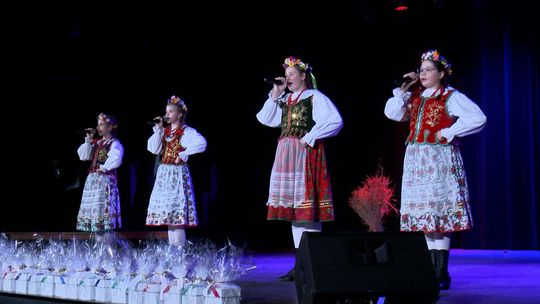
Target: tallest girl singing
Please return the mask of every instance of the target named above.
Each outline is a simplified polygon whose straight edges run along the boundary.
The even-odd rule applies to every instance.
[[[332,101],[317,89],[309,65],[293,57],[287,57],[284,62],[285,76],[276,78],[281,84],[275,84],[261,110],[257,115],[257,119],[264,125],[271,127],[281,128],[275,159],[271,173],[269,197],[267,202],[268,210],[267,220],[283,220],[292,222],[292,231],[295,249],[299,246],[301,236],[304,231],[321,231],[321,221],[334,221],[334,213],[330,183],[322,139],[337,135],[342,126],[342,118]],[[280,277],[279,281],[294,281],[294,269],[285,275]],[[286,93],[287,88],[290,92]]]

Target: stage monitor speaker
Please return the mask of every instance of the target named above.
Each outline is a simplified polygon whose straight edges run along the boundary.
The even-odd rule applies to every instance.
[[[295,280],[298,299],[299,304],[316,303],[372,303],[380,297],[385,297],[385,303],[433,303],[437,300],[439,292],[423,232],[304,232],[302,236],[296,259],[295,272],[296,276]]]

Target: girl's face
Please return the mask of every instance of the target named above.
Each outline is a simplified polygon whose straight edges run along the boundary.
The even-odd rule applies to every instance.
[[[287,84],[288,89],[293,92],[297,92],[305,88],[305,80],[306,74],[304,73],[300,73],[295,67],[291,66],[290,66],[286,68],[285,72],[285,76]]]
[[[173,105],[167,105],[166,108],[166,115],[164,116],[168,117],[168,123],[175,123],[179,121],[182,116],[182,113],[179,111],[177,106]]]
[[[103,136],[102,137],[110,134],[113,128],[113,126],[109,125],[106,121],[102,119],[98,119],[97,125],[96,129],[99,136]]]
[[[419,71],[420,80],[422,85],[426,88],[438,87],[441,83],[441,79],[444,77],[445,73],[444,71],[439,71],[435,65],[432,61],[427,60],[422,62],[421,67]]]

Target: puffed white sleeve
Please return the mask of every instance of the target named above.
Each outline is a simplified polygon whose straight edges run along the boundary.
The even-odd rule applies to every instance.
[[[256,116],[259,122],[264,125],[271,127],[279,127],[281,123],[282,111],[279,105],[285,95],[284,92],[278,99],[274,100],[271,97],[272,91],[270,91],[268,99],[265,102],[262,109],[258,112]]]
[[[441,135],[446,138],[449,143],[456,137],[462,137],[480,132],[485,126],[487,119],[485,115],[477,105],[465,95],[457,91],[455,91],[449,98],[447,103],[448,111],[451,116],[457,117],[457,119],[453,125],[448,128],[441,129]]]
[[[316,141],[316,140],[337,135],[341,129],[343,125],[342,117],[337,109],[330,99],[322,93],[318,91],[315,91],[312,98],[313,108],[313,119],[315,123],[313,127],[302,139],[309,145],[313,147]]]
[[[92,160],[92,158],[93,146],[91,142],[91,139],[85,138],[85,142],[78,148],[77,152],[79,156],[80,160],[84,161],[88,161]]]
[[[164,129],[157,126],[153,127],[154,134],[148,139],[147,146],[147,150],[153,154],[159,155],[162,151],[162,136],[164,132]]]
[[[405,121],[409,119],[407,112],[407,107],[410,97],[410,92],[403,93],[399,88],[395,88],[393,91],[393,97],[389,98],[385,106],[384,113],[389,119],[396,121]]]
[[[124,151],[123,147],[119,141],[118,140],[114,140],[111,145],[110,149],[107,155],[108,156],[104,164],[100,165],[100,168],[105,172],[118,168],[122,163],[122,160]]]
[[[181,145],[187,149],[179,153],[180,158],[185,162],[187,162],[190,155],[205,152],[207,145],[206,139],[199,133],[194,129],[190,127],[185,127],[184,134],[181,139]]]

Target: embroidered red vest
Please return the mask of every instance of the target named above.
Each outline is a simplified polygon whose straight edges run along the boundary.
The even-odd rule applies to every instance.
[[[450,90],[442,95],[431,97],[422,97],[419,93],[413,94],[409,105],[410,117],[410,132],[408,138],[407,136],[406,144],[410,144],[414,143],[421,144],[448,144],[446,139],[439,141],[436,137],[436,132],[442,129],[450,127],[455,122],[455,118],[448,114],[447,105],[447,101],[448,99],[454,91]]]
[[[93,173],[97,172],[101,165],[105,163],[108,157],[108,153],[112,144],[116,139],[112,139],[107,141],[108,140],[98,139],[100,140],[95,139],[92,144],[94,147],[92,162],[89,168],[88,172]],[[106,174],[115,174],[116,168],[105,173]]]
[[[170,126],[165,129],[164,135],[162,137],[162,152],[161,163],[164,164],[180,165],[184,163],[182,160],[179,164],[175,163],[176,158],[178,157],[179,153],[185,150],[185,148],[181,146],[180,142],[182,135],[183,137],[184,132],[183,128],[179,128],[172,132],[171,133],[171,128]]]

